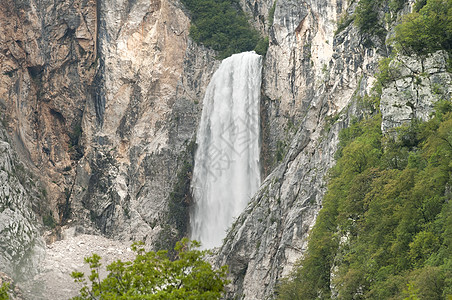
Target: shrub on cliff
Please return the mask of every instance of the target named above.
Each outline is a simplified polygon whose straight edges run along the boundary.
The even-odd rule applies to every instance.
[[[91,273],[88,277],[90,284],[86,280],[82,272],[73,272],[71,276],[78,282],[83,284],[80,295],[71,299],[78,300],[97,299],[218,299],[222,296],[225,286],[228,282],[226,278],[227,266],[215,269],[203,259],[207,252],[194,249],[200,245],[195,241],[189,242],[188,239],[184,239],[176,244],[175,250],[177,254],[176,260],[172,261],[168,257],[166,251],[148,252],[141,248],[142,244],[134,244],[132,248],[137,254],[134,262],[123,262],[119,260],[107,266],[108,276],[102,281],[99,276],[100,257],[96,254],[85,259],[91,269]]]
[[[8,300],[9,298],[8,292],[9,284],[10,283],[2,283],[2,285],[0,287],[0,300]]]
[[[190,34],[193,40],[219,52],[219,58],[224,58],[236,53],[254,50],[259,54],[264,55],[266,51],[266,47],[261,46],[265,41],[260,37],[258,32],[250,26],[246,15],[240,8],[237,0],[181,0],[190,11],[192,15],[192,24],[190,28]]]
[[[413,54],[424,55],[439,50],[443,50],[452,51],[452,0],[428,0],[424,5],[424,1],[417,2],[423,4],[419,10],[405,16],[401,24],[396,27],[396,35],[395,40],[398,47],[404,54]]]

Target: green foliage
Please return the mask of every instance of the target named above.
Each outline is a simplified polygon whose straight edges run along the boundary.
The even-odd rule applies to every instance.
[[[2,283],[2,285],[0,287],[0,300],[9,300],[8,289],[9,291],[9,283]]]
[[[401,10],[407,1],[408,0],[360,0],[353,15],[354,23],[362,34],[368,35],[380,36],[382,39],[386,32],[384,23],[390,23],[397,17],[397,12]]]
[[[266,53],[268,49],[269,43],[269,38],[267,37],[263,38],[261,38],[257,44],[254,50],[257,54],[262,55],[264,56]]]
[[[123,262],[119,260],[107,266],[108,276],[102,281],[99,276],[99,269],[101,265],[99,256],[94,254],[90,257],[85,258],[85,262],[89,264],[91,271],[87,281],[84,274],[76,271],[71,274],[75,281],[83,285],[80,291],[80,295],[71,299],[77,300],[88,299],[210,299],[221,299],[226,284],[227,266],[215,270],[204,258],[208,251],[194,250],[200,245],[195,241],[189,242],[188,239],[182,239],[176,246],[177,259],[173,261],[168,258],[166,251],[147,252],[142,248],[143,243],[135,243],[132,248],[137,253],[134,262]]]
[[[342,15],[338,22],[336,32],[335,30],[335,35],[336,35],[342,31],[346,28],[353,22],[354,18],[354,17],[346,13],[347,14]]]
[[[83,132],[81,125],[81,122],[77,122],[73,127],[71,132],[69,132],[69,152],[71,156],[71,159],[75,160],[79,160],[83,155],[83,149],[81,145],[80,144],[80,140],[82,136]]]
[[[276,162],[280,162],[284,159],[286,152],[286,148],[287,146],[285,142],[277,140],[276,158]]]
[[[248,18],[239,7],[237,0],[184,0],[182,1],[192,14],[192,24],[190,28],[190,36],[198,43],[200,43],[219,52],[219,59],[227,57],[235,53],[254,50],[260,39],[258,32],[252,28],[248,22]]]
[[[406,1],[404,0],[391,0],[389,3],[389,5],[390,11],[395,12],[397,12],[402,9]]]
[[[275,0],[270,10],[269,11],[268,21],[267,24],[268,26],[272,26],[273,24],[275,11],[276,9],[276,0]]]
[[[373,34],[379,32],[382,28],[379,22],[378,14],[380,1],[370,0],[360,0],[354,14],[354,20],[355,24],[362,33],[366,33]]]
[[[53,229],[56,225],[56,222],[53,216],[51,211],[48,211],[50,212],[42,217],[43,223],[46,226]]]
[[[398,129],[389,136],[382,136],[380,129],[381,120],[378,115],[371,119],[364,119],[341,131],[336,166],[331,170],[328,190],[323,201],[323,205],[309,239],[307,252],[291,276],[282,281],[278,291],[280,299],[309,299],[330,297],[332,285],[337,290],[339,299],[446,299],[452,295],[452,205],[450,188],[452,172],[452,106],[450,101],[438,101],[435,116],[428,122],[416,122]]]
[[[427,1],[428,0],[417,0],[415,3],[414,7],[414,11],[417,12],[421,11],[419,10],[421,9],[426,5]]]
[[[384,58],[379,61],[379,72],[375,75],[377,75],[377,79],[380,84],[384,85],[393,80],[393,75],[391,72],[394,70],[390,69],[389,65],[392,60],[391,56],[386,58]]]
[[[444,49],[450,52],[452,49],[452,0],[429,0],[427,1],[419,1],[416,3],[415,10],[419,10],[405,16],[402,23],[396,27],[396,34],[395,41],[400,51],[406,54],[413,54],[424,55],[435,51]]]

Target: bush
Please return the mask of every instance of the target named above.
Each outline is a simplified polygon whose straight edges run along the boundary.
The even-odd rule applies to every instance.
[[[272,6],[269,11],[268,22],[268,24],[267,24],[269,27],[273,25],[275,11],[276,9],[276,0],[275,0]]]
[[[361,0],[358,5],[355,11],[354,15],[354,19],[355,25],[359,28],[360,32],[372,34],[379,30],[382,26],[379,24],[378,11],[379,11],[378,7],[379,1],[371,0]]]
[[[267,37],[263,38],[261,38],[254,49],[257,54],[262,55],[264,56],[266,53],[268,49],[269,43],[269,38]]]
[[[396,27],[396,34],[395,41],[398,48],[404,54],[411,54],[424,55],[439,50],[446,50],[450,52],[452,49],[452,0],[428,0],[425,5],[421,6],[422,2],[418,2],[421,9],[405,16],[402,23]]]
[[[3,283],[0,287],[0,300],[9,300],[8,290],[9,288],[9,283]]]
[[[141,243],[133,244],[132,249],[137,253],[134,262],[123,262],[119,260],[107,266],[108,276],[102,281],[99,276],[100,257],[94,253],[91,257],[85,258],[85,262],[89,264],[91,271],[89,278],[90,283],[86,282],[84,274],[76,271],[71,274],[75,281],[83,284],[79,296],[71,298],[75,300],[90,299],[219,299],[224,292],[225,285],[229,282],[226,279],[227,269],[226,265],[216,270],[203,259],[208,252],[194,249],[200,245],[196,241],[190,242],[186,238],[176,244],[177,260],[171,261],[168,257],[166,251],[151,252],[145,252]]]
[[[192,15],[192,25],[190,29],[190,34],[194,41],[202,44],[219,52],[219,58],[222,59],[236,53],[254,50],[256,46],[261,40],[258,32],[251,27],[246,16],[239,6],[237,0],[184,0],[182,1],[190,11]]]

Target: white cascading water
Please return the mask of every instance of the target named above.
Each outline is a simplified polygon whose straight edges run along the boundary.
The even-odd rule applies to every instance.
[[[247,52],[233,55],[222,62],[219,68],[214,74],[209,84],[204,98],[202,115],[197,135],[197,141],[198,147],[196,152],[192,183],[192,188],[194,199],[194,207],[191,213],[191,238],[200,241],[204,249],[220,246],[228,228],[236,217],[244,210],[248,202],[260,185],[260,171],[259,156],[260,152],[259,137],[259,118],[261,75],[261,65],[262,57],[253,52]]]

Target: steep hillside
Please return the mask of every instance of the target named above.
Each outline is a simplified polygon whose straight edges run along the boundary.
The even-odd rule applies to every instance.
[[[317,215],[324,204],[324,195],[327,189],[329,169],[334,165],[338,150],[342,147],[339,139],[341,130],[360,120],[381,110],[382,118],[381,127],[384,133],[390,134],[391,128],[419,120],[427,120],[434,110],[434,103],[442,98],[450,101],[451,78],[448,67],[449,62],[447,53],[440,52],[425,58],[416,52],[410,57],[399,57],[378,62],[391,53],[393,46],[394,27],[402,20],[401,15],[410,13],[412,3],[378,2],[361,1],[348,7],[346,3],[314,1],[301,5],[287,1],[277,1],[273,24],[270,28],[270,46],[265,60],[263,90],[267,100],[262,103],[269,118],[263,129],[264,139],[268,138],[270,151],[277,159],[283,157],[282,162],[267,178],[246,210],[234,223],[220,251],[218,263],[230,265],[232,283],[230,294],[246,299],[264,299],[274,297],[276,287],[308,249],[308,234],[315,223]],[[306,300],[316,296],[314,282],[310,281],[306,284],[314,293],[309,294],[301,289],[293,288],[286,298],[293,299],[307,295]],[[310,269],[317,265],[309,265],[305,270],[318,280],[326,276]],[[309,247],[322,249],[323,240],[316,239]],[[295,281],[307,275],[295,273]],[[432,47],[432,51],[444,48],[440,46]],[[285,137],[290,143],[284,148]],[[381,74],[376,74],[380,63]],[[334,263],[329,271],[334,273]],[[379,9],[387,13],[378,14]],[[346,291],[339,296],[345,297]]]

